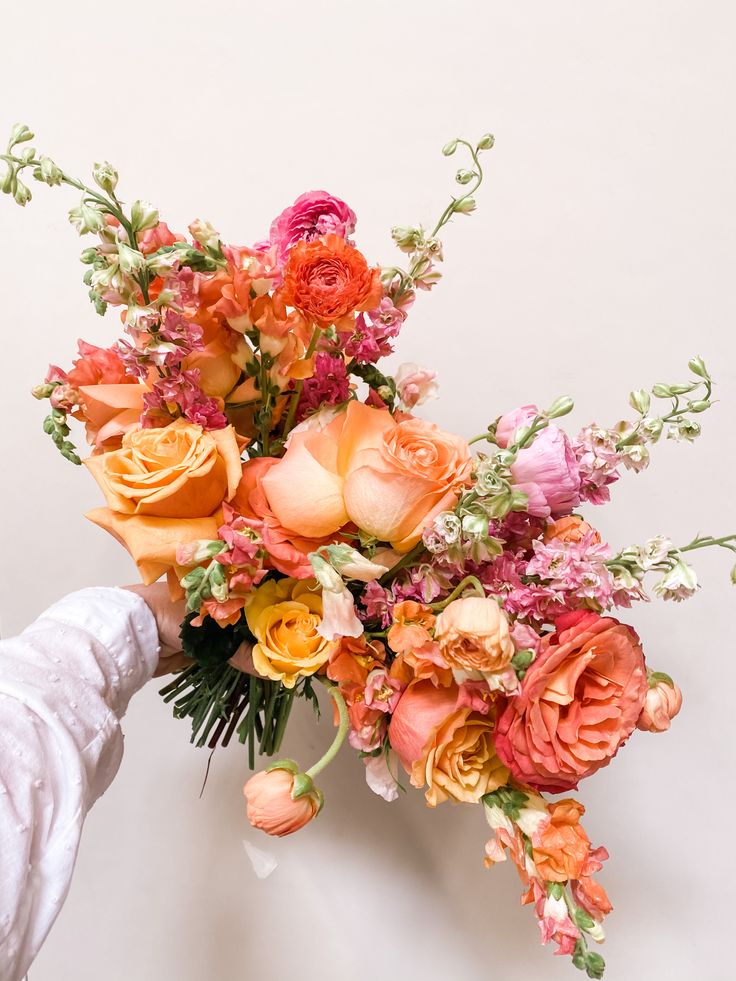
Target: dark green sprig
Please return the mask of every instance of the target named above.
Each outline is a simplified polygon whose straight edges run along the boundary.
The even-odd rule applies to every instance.
[[[64,458],[77,465],[81,465],[81,460],[76,451],[75,445],[68,438],[70,430],[68,423],[68,415],[66,411],[60,408],[52,407],[50,412],[43,421],[43,431],[50,436],[53,442]],[[32,391],[33,396],[39,400],[50,398],[54,391],[61,383],[57,382],[49,382],[35,387]]]

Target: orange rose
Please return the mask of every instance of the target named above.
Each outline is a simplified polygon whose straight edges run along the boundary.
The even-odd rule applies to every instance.
[[[547,882],[561,882],[580,879],[586,864],[590,850],[590,841],[579,820],[586,809],[574,799],[566,799],[549,805],[550,822],[542,827],[533,837],[533,859],[540,877]]]
[[[125,435],[121,449],[89,458],[85,462],[105,494],[108,507],[87,514],[92,521],[109,531],[125,545],[138,565],[145,582],[155,581],[174,564],[177,545],[199,539],[217,538],[218,509],[235,494],[241,474],[240,444],[232,427],[206,432],[199,426],[177,420],[163,429],[136,429]]]
[[[380,270],[369,267],[363,255],[339,236],[330,233],[322,239],[298,242],[291,250],[285,270],[282,295],[285,302],[321,324],[332,324],[357,310],[366,311],[378,305],[381,295]]]
[[[285,456],[264,477],[261,483],[271,510],[283,528],[310,538],[327,537],[351,522],[403,553],[419,542],[424,528],[439,511],[454,507],[461,489],[468,484],[472,463],[467,441],[422,420],[410,418],[399,422],[387,411],[354,402],[324,429],[293,433]]]

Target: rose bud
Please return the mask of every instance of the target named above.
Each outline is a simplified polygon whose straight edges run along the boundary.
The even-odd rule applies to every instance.
[[[637,728],[643,731],[654,732],[664,732],[670,728],[671,721],[680,711],[682,704],[682,693],[678,685],[667,675],[654,671],[649,677],[649,686],[642,711],[637,723]]]
[[[286,836],[304,827],[319,813],[323,803],[323,796],[306,774],[300,773],[296,764],[291,761],[282,761],[268,769],[257,773],[246,782],[243,792],[247,802],[247,817],[252,826],[274,836]]]

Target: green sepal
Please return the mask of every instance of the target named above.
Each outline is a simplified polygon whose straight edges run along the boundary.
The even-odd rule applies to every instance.
[[[269,772],[273,770],[281,769],[286,770],[291,773],[296,777],[300,772],[300,767],[296,761],[289,759],[285,759],[281,760],[278,760],[266,767],[266,772]]]

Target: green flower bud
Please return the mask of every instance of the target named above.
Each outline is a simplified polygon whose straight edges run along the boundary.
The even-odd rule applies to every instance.
[[[159,211],[147,202],[140,200],[136,200],[133,204],[131,210],[131,219],[134,231],[137,232],[155,227],[159,221]]]
[[[7,194],[12,193],[16,179],[14,168],[8,166],[0,184],[0,191]]]
[[[94,163],[93,176],[95,182],[101,189],[107,193],[113,193],[117,185],[119,177],[118,173],[114,167],[106,160],[101,163]]]
[[[711,402],[707,400],[697,400],[688,402],[688,410],[694,413],[699,413],[707,410],[711,406]]]
[[[80,258],[82,263],[87,264],[92,264],[97,258],[98,253],[96,248],[91,247],[84,250],[81,254]]]
[[[139,272],[146,267],[146,257],[141,253],[131,248],[123,243],[118,244],[118,251],[119,263],[121,271],[126,274],[134,274]]]
[[[545,414],[548,419],[553,419],[561,417],[570,413],[574,407],[574,402],[572,398],[568,396],[561,396],[554,400],[552,404],[548,409]]]
[[[629,403],[635,410],[644,415],[648,412],[651,404],[651,398],[649,392],[643,389],[639,389],[631,392],[629,398]]]
[[[672,396],[673,392],[671,386],[657,382],[652,389],[652,394],[658,398],[668,398]]]
[[[472,214],[476,209],[477,205],[475,199],[471,197],[466,197],[459,200],[454,203],[453,211],[460,214]]]
[[[15,202],[23,207],[30,201],[32,196],[29,188],[21,181],[17,180],[13,195]]]
[[[488,133],[482,136],[477,145],[477,150],[485,150],[490,149],[494,146],[495,142],[495,138],[492,134]]]
[[[33,397],[39,400],[49,398],[52,393],[57,386],[56,383],[44,383],[35,386],[32,388],[31,393]]]
[[[453,155],[457,149],[458,143],[458,139],[453,139],[444,145],[442,149],[443,155],[448,156]]]
[[[35,148],[31,147],[27,147],[20,153],[20,157],[24,164],[28,164],[34,159],[36,152]]]
[[[460,185],[465,185],[471,182],[476,175],[474,172],[466,169],[461,169],[456,172],[455,179]]]
[[[674,384],[669,386],[672,393],[678,395],[686,394],[692,391],[696,386],[696,382],[691,384]]]
[[[40,158],[38,170],[39,174],[37,178],[50,186],[60,185],[62,182],[62,172],[49,157],[43,156]]]
[[[11,146],[24,142],[31,141],[34,137],[34,133],[24,124],[15,124],[11,130],[10,141]]]
[[[698,376],[704,379],[709,379],[710,377],[702,357],[697,356],[688,362],[688,366],[691,371]]]
[[[69,220],[74,226],[80,235],[101,230],[105,224],[103,215],[98,207],[90,205],[83,199],[77,208],[69,210]]]

